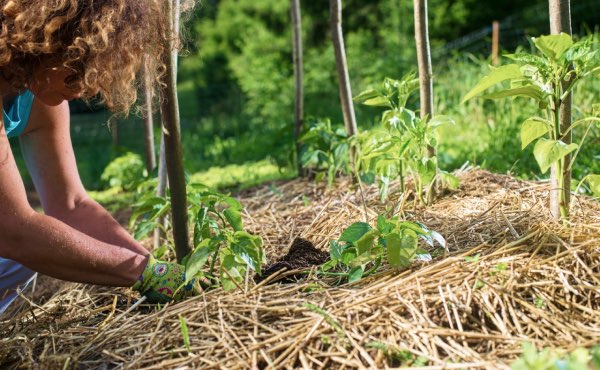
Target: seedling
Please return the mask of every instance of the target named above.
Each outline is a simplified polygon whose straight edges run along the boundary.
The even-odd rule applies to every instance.
[[[356,96],[355,100],[365,105],[372,106],[379,106],[389,108],[382,113],[381,126],[373,130],[361,133],[355,142],[357,159],[355,163],[362,174],[361,180],[366,183],[377,178],[382,201],[387,198],[391,180],[399,179],[402,193],[405,188],[405,179],[408,174],[412,175],[415,182],[417,197],[422,203],[426,203],[424,195],[439,179],[451,187],[458,187],[458,178],[444,171],[439,170],[437,157],[428,157],[428,147],[437,148],[438,141],[436,133],[440,126],[455,124],[453,120],[446,116],[425,117],[421,118],[413,111],[405,107],[411,94],[418,90],[419,83],[414,74],[410,74],[397,81],[386,77],[380,89],[369,89]]]
[[[575,43],[569,35],[562,33],[558,35],[543,36],[533,39],[534,44],[541,54],[519,53],[505,56],[515,62],[494,69],[485,77],[463,98],[463,102],[477,96],[487,99],[498,99],[508,97],[522,97],[535,100],[543,115],[531,117],[523,122],[521,133],[522,149],[534,143],[533,153],[542,173],[546,173],[552,165],[558,177],[558,184],[564,184],[564,176],[571,169],[579,151],[593,126],[600,127],[600,113],[596,105],[591,115],[573,122],[567,127],[561,127],[560,118],[563,101],[581,81],[587,78],[600,78],[600,57],[590,38]],[[564,221],[568,218],[569,208],[567,201],[570,189],[560,189],[559,198],[560,215]],[[584,132],[579,143],[565,143],[564,139],[577,128],[581,128]],[[598,191],[599,179],[593,175],[586,178],[593,191]],[[502,86],[499,90],[482,94],[498,84],[506,81],[510,84]],[[564,160],[569,155],[573,155],[569,161]]]
[[[300,160],[303,168],[313,172],[315,176],[315,180],[319,182],[326,178],[329,187],[332,186],[335,178],[339,173],[349,173],[349,149],[348,136],[343,126],[333,127],[329,119],[310,123],[308,130],[301,136],[300,140],[303,144],[300,153]]]
[[[446,243],[444,239],[439,233],[430,230],[421,224],[400,220],[396,217],[389,219],[379,215],[376,228],[372,228],[368,223],[358,222],[351,225],[342,233],[339,239],[330,241],[330,259],[321,268],[323,273],[341,276],[351,282],[356,281],[375,272],[381,264],[384,259],[392,266],[399,268],[407,268],[415,259],[432,260],[427,251],[419,248],[418,243],[419,238],[425,240],[431,247],[436,242],[445,249]],[[343,272],[331,272],[335,270],[340,270]]]
[[[195,277],[207,278],[215,284],[220,285],[227,291],[233,290],[243,285],[244,277],[249,269],[261,274],[261,269],[266,260],[262,247],[262,239],[245,231],[241,216],[242,206],[236,199],[209,189],[205,186],[200,184],[190,184],[187,189],[188,199],[188,218],[194,231],[193,238],[194,249],[190,255],[184,258],[183,262],[186,266],[186,282]],[[130,224],[135,227],[134,236],[139,239],[144,237],[152,230],[157,227],[166,228],[156,220],[170,211],[170,202],[167,195],[166,199],[149,195],[145,196],[135,205]]]

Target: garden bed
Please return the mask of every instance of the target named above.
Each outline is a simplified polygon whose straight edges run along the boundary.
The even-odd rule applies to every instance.
[[[285,255],[294,238],[303,237],[323,251],[350,223],[366,219],[373,223],[378,213],[403,209],[405,219],[420,221],[447,239],[447,250],[431,250],[433,262],[416,262],[409,270],[398,271],[385,266],[382,271],[352,284],[334,286],[335,279],[309,273],[304,280],[285,284],[268,284],[274,280],[297,271],[280,272],[255,285],[250,275],[241,289],[230,293],[216,290],[175,305],[160,308],[135,304],[138,296],[123,288],[118,289],[66,283],[49,300],[34,302],[11,320],[0,322],[0,365],[9,368],[251,368],[379,368],[416,365],[430,369],[477,368],[503,368],[521,353],[523,342],[566,349],[591,346],[600,342],[600,203],[584,197],[575,197],[570,227],[551,222],[545,202],[549,184],[523,181],[478,170],[459,172],[462,186],[456,191],[444,193],[430,208],[414,206],[410,195],[380,203],[375,186],[365,189],[366,208],[362,205],[360,193],[349,179],[338,181],[333,190],[300,179],[251,189],[237,195],[246,208],[245,223],[248,230],[262,236],[270,263]],[[180,325],[181,316],[186,320],[190,343],[187,350]]]

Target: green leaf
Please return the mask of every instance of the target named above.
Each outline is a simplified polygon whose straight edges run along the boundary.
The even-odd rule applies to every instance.
[[[235,231],[243,231],[243,224],[241,216],[241,212],[238,209],[231,207],[223,211],[223,214],[231,226],[234,230]]]
[[[184,344],[189,354],[191,351],[190,340],[188,328],[184,317],[180,314],[179,316],[180,326]]]
[[[209,211],[207,207],[203,207],[198,211],[194,225],[194,231],[193,240],[194,246],[198,245],[202,239],[210,236],[210,232],[205,222]]]
[[[523,124],[521,130],[521,135],[522,149],[523,149],[532,142],[542,136],[548,133],[549,129],[549,122],[543,118],[537,117],[533,117],[526,120]]]
[[[574,143],[568,145],[558,139],[558,141],[540,138],[537,142],[534,148],[534,155],[543,174],[549,169],[551,165],[578,148],[578,145]]]
[[[452,190],[454,190],[458,189],[460,185],[460,181],[458,177],[452,174],[445,171],[439,171],[439,175],[442,182]]]
[[[147,236],[147,235],[157,227],[157,223],[154,221],[144,220],[138,224],[133,235],[136,240],[140,240]]]
[[[355,247],[346,247],[342,253],[340,260],[342,263],[348,266],[352,265],[352,263],[357,257],[357,251]]]
[[[543,92],[538,86],[532,85],[526,85],[528,86],[523,86],[500,91],[487,94],[481,96],[481,98],[488,99],[498,99],[512,96],[517,97],[519,96],[531,98],[537,101],[543,100],[545,98],[545,94]]]
[[[596,196],[600,197],[600,175],[588,175],[586,180],[591,191],[594,196]]]
[[[231,291],[236,289],[243,281],[243,277],[238,268],[241,267],[236,261],[234,256],[230,254],[222,255],[220,268],[221,272],[221,283],[225,291]]]
[[[389,222],[386,218],[381,215],[378,215],[377,222],[377,229],[381,234],[385,234],[390,233],[393,227],[393,223]]]
[[[375,173],[371,172],[363,172],[365,173],[361,173],[360,176],[361,181],[365,184],[370,185],[375,183]]]
[[[368,99],[362,102],[363,105],[372,106],[379,106],[390,107],[391,105],[388,98],[384,96],[381,96],[370,99]]]
[[[330,256],[332,260],[340,260],[343,252],[345,248],[343,245],[334,240],[330,240]]]
[[[410,230],[406,230],[400,235],[395,233],[386,235],[385,238],[385,242],[387,250],[389,263],[393,266],[400,267],[408,267],[415,256],[418,245],[418,240],[416,234]]]
[[[517,64],[511,64],[503,66],[493,69],[490,74],[481,79],[477,85],[462,98],[461,104],[472,98],[491,87],[503,81],[516,78],[522,77],[521,70]]]
[[[432,158],[424,158],[417,162],[417,172],[423,184],[426,185],[430,184],[435,178],[437,174],[437,162],[434,157]]]
[[[190,257],[186,263],[186,278],[185,283],[187,283],[196,276],[196,275],[202,268],[212,254],[216,252],[215,246],[210,245],[211,239],[205,239],[200,243],[192,253]]]
[[[378,231],[376,230],[370,229],[367,233],[363,234],[363,235],[360,239],[353,243],[356,247],[358,256],[365,254],[370,254],[374,242],[378,235]]]
[[[362,236],[373,228],[367,223],[363,222],[356,222],[348,227],[342,234],[338,240],[338,241],[342,242],[346,242],[353,243],[360,239]]]
[[[549,58],[553,60],[558,60],[563,54],[566,51],[573,45],[573,40],[567,33],[561,33],[556,35],[548,35],[542,36],[538,38],[533,38],[533,41],[536,47],[545,55]]]
[[[362,103],[363,101],[379,97],[383,94],[376,90],[371,88],[366,90],[362,92],[358,95],[353,98],[356,102]]]
[[[361,279],[364,273],[364,270],[362,266],[356,266],[351,269],[348,274],[348,282],[351,283],[357,281]]]
[[[260,275],[261,273],[261,266],[264,261],[264,255],[262,249],[262,241],[260,237],[252,235],[243,231],[237,231],[234,235],[233,241],[230,247],[234,254],[241,258],[246,264]]]
[[[429,128],[434,129],[441,126],[446,125],[455,125],[455,122],[451,117],[443,115],[437,115],[430,119],[427,124]]]

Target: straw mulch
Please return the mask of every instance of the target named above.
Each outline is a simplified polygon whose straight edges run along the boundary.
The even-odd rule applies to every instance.
[[[569,228],[550,222],[545,202],[548,183],[524,182],[476,169],[459,174],[463,183],[457,192],[446,192],[431,208],[415,207],[409,197],[379,203],[376,188],[366,188],[367,216],[372,223],[378,212],[401,209],[406,219],[418,220],[443,234],[448,242],[448,251],[432,251],[436,256],[432,262],[417,262],[410,270],[398,271],[388,268],[353,285],[331,286],[332,280],[309,276],[305,281],[292,284],[253,284],[250,276],[241,290],[229,294],[216,290],[161,310],[145,305],[136,306],[128,290],[69,284],[42,305],[34,304],[16,318],[0,323],[0,363],[9,368],[240,368],[380,368],[417,365],[424,369],[503,368],[519,355],[523,341],[567,350],[600,343],[600,203],[580,196],[573,203],[573,223]],[[258,188],[238,195],[247,208],[246,225],[263,237],[270,260],[283,254],[294,237],[303,236],[322,249],[348,225],[365,217],[359,190],[348,180],[341,180],[332,191],[299,179],[275,186]],[[188,323],[190,344],[187,350],[180,326],[180,316]]]

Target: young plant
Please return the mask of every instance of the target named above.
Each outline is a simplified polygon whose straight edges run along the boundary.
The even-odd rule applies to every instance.
[[[572,123],[567,127],[561,127],[560,118],[563,100],[571,93],[576,85],[586,78],[600,78],[600,57],[590,38],[575,43],[569,35],[562,33],[557,35],[543,36],[533,39],[534,44],[541,54],[519,53],[505,56],[515,62],[494,69],[485,77],[463,98],[463,102],[478,96],[485,99],[498,99],[508,97],[520,97],[534,99],[543,115],[528,118],[522,123],[521,138],[522,149],[534,143],[534,155],[542,173],[546,173],[550,167],[554,166],[558,179],[557,183],[562,187],[564,180],[563,175],[571,169],[580,149],[593,126],[600,127],[600,114],[595,112]],[[559,193],[560,216],[564,220],[568,219],[569,209],[568,199],[571,189],[562,188]],[[570,137],[575,128],[582,128],[584,132],[579,143],[565,142],[565,138]],[[501,82],[509,82],[498,90],[480,95]],[[568,161],[569,155],[573,156]]]
[[[262,266],[266,261],[262,246],[262,239],[245,231],[243,225],[241,214],[243,208],[237,200],[231,197],[209,190],[206,186],[198,184],[191,184],[187,186],[188,203],[188,218],[194,231],[193,241],[194,249],[183,261],[186,266],[186,278],[189,282],[193,277],[207,278],[217,285],[221,285],[226,292],[241,287],[246,273],[252,270],[260,274]],[[134,212],[130,221],[130,225],[135,226],[134,236],[138,239],[142,238],[156,227],[165,228],[157,222],[160,217],[168,213],[170,209],[169,195],[165,198],[155,197],[151,192],[146,194],[134,207]]]
[[[334,128],[329,119],[312,122],[306,132],[301,136],[300,140],[303,144],[300,151],[300,160],[303,168],[313,172],[315,175],[315,179],[318,183],[327,177],[328,186],[331,187],[336,176],[340,173],[349,173],[349,151],[348,134],[342,126]]]
[[[392,266],[399,268],[407,268],[415,259],[430,260],[431,256],[417,245],[420,238],[433,247],[435,241],[445,249],[446,243],[443,237],[438,233],[428,229],[422,224],[406,221],[402,221],[395,217],[388,219],[380,215],[377,220],[376,228],[371,227],[368,223],[362,222],[354,223],[344,230],[339,239],[330,241],[330,259],[322,267],[322,271],[327,272],[335,269],[343,271],[339,273],[333,272],[332,274],[345,277],[350,282],[356,281],[375,272],[384,260]]]
[[[458,186],[458,179],[452,175],[439,169],[436,156],[429,157],[428,152],[429,147],[437,149],[438,141],[436,131],[441,126],[454,123],[448,116],[425,117],[421,118],[412,110],[408,109],[406,105],[410,95],[419,89],[419,82],[412,73],[399,80],[385,78],[381,89],[369,89],[358,95],[355,99],[363,104],[371,106],[381,106],[389,109],[382,113],[381,126],[371,131],[360,134],[357,140],[357,144],[355,165],[364,174],[360,177],[368,182],[377,178],[382,200],[387,198],[390,180],[399,178],[401,186],[401,191],[404,191],[405,179],[408,174],[412,175],[415,183],[415,188],[418,199],[425,203],[424,194],[440,179],[452,187]]]

